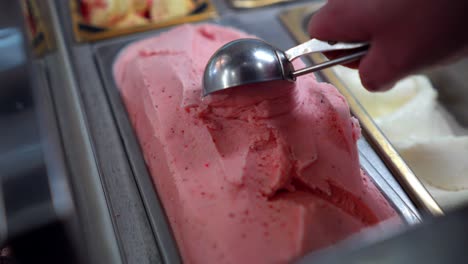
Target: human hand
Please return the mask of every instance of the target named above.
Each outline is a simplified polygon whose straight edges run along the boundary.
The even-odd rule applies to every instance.
[[[468,53],[468,0],[463,0],[329,0],[326,5],[313,16],[309,24],[309,32],[312,38],[330,41],[370,41],[370,48],[368,53],[360,62],[358,66],[362,84],[370,91],[383,91],[388,89],[398,80],[423,68],[455,58]]]

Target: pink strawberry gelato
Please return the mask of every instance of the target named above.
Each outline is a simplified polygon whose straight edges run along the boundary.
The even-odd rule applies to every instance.
[[[282,263],[289,262],[307,253],[333,244],[363,229],[395,216],[394,210],[360,168],[356,143],[360,135],[359,123],[351,116],[346,102],[333,86],[325,83],[318,83],[312,75],[299,78],[296,83],[281,81],[236,88],[201,100],[201,81],[204,68],[211,55],[225,43],[239,38],[252,37],[233,29],[209,24],[180,26],[158,36],[134,43],[122,52],[115,64],[114,74],[132,124],[137,135],[155,186],[164,206],[183,259],[187,263]]]

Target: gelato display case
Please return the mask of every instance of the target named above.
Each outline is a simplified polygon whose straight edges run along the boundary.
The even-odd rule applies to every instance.
[[[273,102],[258,103],[244,111],[249,113],[245,120],[255,119],[257,123],[242,126],[246,131],[236,131],[230,122],[241,117],[210,108],[211,101],[185,95],[200,88],[202,63],[214,49],[232,37],[256,36],[284,50],[306,40],[305,23],[324,2],[318,1],[232,1],[226,0],[192,1],[114,1],[71,0],[67,1],[24,1],[23,8],[27,12],[32,67],[38,75],[34,81],[36,103],[45,113],[41,123],[47,124],[42,135],[47,143],[47,158],[55,161],[50,171],[61,177],[50,185],[52,196],[63,198],[52,203],[63,235],[64,255],[79,263],[177,263],[266,260],[267,250],[255,250],[257,242],[272,250],[286,262],[329,263],[328,253],[343,257],[362,249],[382,244],[390,237],[403,235],[419,226],[435,225],[445,211],[439,205],[438,196],[418,172],[365,104],[347,85],[352,83],[333,69],[322,71],[301,81],[298,85],[311,86],[316,93],[313,97],[293,95],[290,99],[316,100],[318,94],[331,103],[327,111],[343,122],[337,129],[315,134],[344,141],[337,150],[323,140],[307,140],[301,129],[296,129],[297,135],[280,126],[300,121],[268,121]],[[272,185],[279,186],[273,196],[267,190],[259,198],[261,202],[241,196],[245,184],[229,178],[218,187],[219,179],[203,180],[196,190],[183,181],[182,175],[193,177],[225,177],[245,173],[246,164],[254,160],[255,173],[276,176],[276,171],[265,173],[271,164],[259,160],[271,159],[278,164],[276,168],[286,166],[278,143],[296,158],[294,166],[302,162],[300,154],[313,155],[312,148],[325,148],[334,156],[327,158],[341,164],[335,177],[319,175],[317,182],[306,180],[295,174],[283,181],[284,171]],[[213,131],[215,126],[225,126],[227,131],[241,135],[257,138],[254,145],[236,145],[253,154],[241,162],[226,160]],[[203,146],[186,153],[175,141],[151,142],[170,137],[169,124],[185,128],[181,134],[195,131],[186,120],[197,119],[206,133],[197,132],[199,137],[211,136],[207,142],[197,137],[187,141],[184,135],[177,135],[186,145],[197,144]],[[187,106],[182,113],[166,114],[151,103],[170,104],[153,93],[166,84],[168,89]],[[22,232],[4,236],[5,246],[11,246],[19,254],[31,248],[31,244],[18,243],[17,237],[24,238]],[[229,206],[258,217],[244,218],[231,225],[222,222],[236,217],[237,212],[219,216]],[[446,72],[435,71],[428,74],[435,86],[448,84]],[[171,163],[196,161],[209,154],[206,160],[186,172]],[[148,68],[146,57],[152,57],[162,68]],[[176,84],[162,81],[145,82],[153,77],[168,80],[174,75]],[[46,237],[50,229],[40,229],[34,242]],[[133,83],[146,87],[142,94],[132,92]],[[219,188],[236,189],[226,194],[210,190],[215,185]],[[322,62],[324,57],[312,56],[305,64]],[[267,222],[258,220],[268,214],[278,214]],[[275,227],[274,221],[285,218],[290,222]],[[243,243],[237,236],[247,238],[247,234],[254,238]],[[282,137],[284,141],[271,142],[271,136]],[[222,252],[241,254],[246,253],[241,259]],[[208,259],[217,252],[224,256],[214,260]],[[286,238],[275,243],[265,237]],[[329,237],[331,242],[322,245],[318,241]],[[296,193],[314,193],[306,199]],[[345,148],[353,155],[340,157]],[[138,66],[126,66],[127,59]],[[170,60],[180,61],[178,66],[170,64]],[[298,119],[301,115],[283,114]],[[269,133],[256,132],[266,127]],[[133,57],[142,56],[141,63]],[[202,199],[211,194],[210,201]],[[338,185],[331,184],[337,177]],[[278,247],[283,242],[288,248]],[[188,74],[183,69],[193,69]],[[167,162],[172,157],[179,159]]]
[[[119,36],[96,42],[78,43],[73,39],[73,31],[65,31],[65,38],[69,33],[70,59],[75,66],[76,76],[94,145],[97,160],[100,165],[103,186],[107,189],[106,193],[112,215],[119,215],[115,219],[114,228],[119,234],[119,240],[129,259],[156,256],[170,263],[181,261],[178,245],[174,239],[173,232],[159,194],[154,187],[152,175],[149,170],[143,154],[143,148],[137,137],[114,77],[113,69],[115,61],[125,48],[140,40],[156,36],[169,29],[163,28]],[[289,6],[284,4],[258,9],[249,9],[244,12],[233,9],[227,1],[213,1],[219,17],[212,19],[207,19],[198,23],[212,23],[231,27],[262,38],[283,48],[294,46],[294,39],[290,37],[279,19],[279,12]],[[410,199],[381,158],[364,137],[358,141],[358,152],[361,163],[361,167],[399,215],[405,226],[419,223],[424,215],[434,213]],[[134,221],[141,221],[124,211],[135,210],[127,203],[129,199],[136,199],[147,216],[145,225],[135,226]],[[152,241],[156,247],[151,248],[149,242],[145,250],[138,248],[139,255],[129,249],[135,245],[127,239],[142,241],[143,237]],[[61,10],[67,10],[68,6],[64,5]],[[148,231],[137,230],[144,227]],[[180,23],[186,22],[181,18]],[[290,3],[296,5],[304,3]],[[122,201],[122,196],[127,198]]]

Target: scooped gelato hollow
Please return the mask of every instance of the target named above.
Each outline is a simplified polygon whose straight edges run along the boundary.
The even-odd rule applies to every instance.
[[[294,83],[280,81],[241,87],[201,99],[201,80],[204,67],[212,54],[225,43],[240,38],[253,37],[233,29],[209,24],[180,26],[158,36],[134,43],[122,52],[114,66],[115,78],[158,193],[161,198],[183,259],[186,263],[282,263],[289,262],[304,254],[333,244],[363,229],[395,216],[395,212],[374,185],[360,170],[356,142],[361,134],[357,120],[350,116],[349,109],[344,99],[332,85],[317,82],[312,75],[300,78]]]

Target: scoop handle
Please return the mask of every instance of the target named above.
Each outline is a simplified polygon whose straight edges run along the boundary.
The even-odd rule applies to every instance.
[[[337,65],[338,65],[354,61],[359,59],[364,56],[367,52],[367,50],[362,50],[364,51],[359,51],[336,59],[330,60],[320,64],[315,65],[298,70],[291,73],[293,78],[295,79],[296,77],[327,68]]]
[[[315,53],[321,53],[331,51],[335,51],[350,50],[354,49],[363,48],[369,46],[369,43],[365,42],[355,42],[351,43],[341,42],[327,42],[316,39],[312,39],[286,51],[285,52],[286,56],[289,61],[292,61],[304,55]]]

